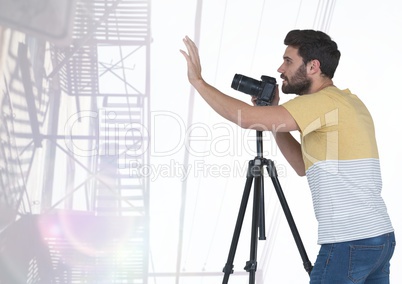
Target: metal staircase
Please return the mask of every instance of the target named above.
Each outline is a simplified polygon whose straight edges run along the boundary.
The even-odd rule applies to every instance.
[[[97,176],[93,196],[93,210],[100,215],[135,216],[143,216],[147,215],[148,177],[138,174],[141,167],[150,163],[147,151],[149,140],[148,134],[149,120],[149,63],[150,33],[149,29],[150,13],[149,1],[130,0],[114,1],[88,1],[77,2],[77,14],[73,37],[75,43],[68,48],[56,49],[55,57],[58,61],[52,75],[59,70],[64,91],[70,96],[75,97],[78,112],[81,108],[81,98],[90,97],[91,110],[97,113],[98,120],[88,135],[94,135],[99,138],[90,146],[98,148],[97,165]],[[138,68],[143,68],[139,76],[135,77]]]
[[[149,165],[150,91],[150,1],[136,0],[77,0],[71,45],[62,47],[48,43],[45,50],[52,64],[35,69],[33,64],[35,53],[23,44],[16,57],[10,87],[20,85],[19,90],[11,89],[4,95],[0,105],[7,120],[0,132],[3,143],[1,156],[4,161],[1,165],[1,185],[4,189],[0,195],[1,205],[8,204],[6,225],[14,219],[14,223],[0,233],[0,283],[5,283],[18,274],[18,283],[148,283],[149,213],[149,178],[143,170]],[[43,167],[43,181],[40,201],[34,200],[31,192],[38,192],[37,188],[29,188],[25,181],[31,179],[30,168]],[[60,127],[67,125],[71,117],[63,117],[66,101],[75,106],[75,113],[79,126],[67,133]],[[84,156],[70,148],[76,142],[91,150],[91,155]],[[22,96],[28,105],[15,111],[19,119],[12,117],[11,105],[17,106],[20,100],[16,95]],[[65,229],[67,220],[69,232],[38,230],[37,227]],[[31,204],[39,205],[41,214],[29,214]],[[26,126],[10,132],[22,116]],[[61,171],[66,172],[66,182],[58,182],[56,174]],[[37,148],[45,161],[43,165],[34,158]],[[40,83],[44,80],[48,85],[42,92]],[[47,245],[36,247],[28,245],[33,242]],[[23,255],[17,251],[22,247],[27,249]],[[16,264],[12,269],[6,265],[10,261]],[[36,89],[27,96],[27,87]],[[123,244],[125,250],[115,249]],[[29,207],[24,210],[20,208],[25,204]],[[60,156],[63,164],[58,168]],[[126,258],[120,259],[123,250]],[[23,171],[17,164],[23,164]]]
[[[99,128],[100,144],[104,154],[100,156],[99,167],[100,178],[97,185],[95,207],[97,214],[101,215],[116,214],[120,216],[144,216],[146,213],[146,206],[147,194],[146,190],[148,182],[147,177],[141,173],[141,168],[148,163],[147,157],[142,153],[146,153],[148,142],[147,129],[144,130],[142,123],[144,120],[143,98],[139,96],[131,97],[119,97],[109,98],[104,104]]]

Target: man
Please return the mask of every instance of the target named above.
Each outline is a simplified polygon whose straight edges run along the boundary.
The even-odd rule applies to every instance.
[[[279,106],[279,93],[277,89],[271,106],[253,106],[226,95],[204,81],[201,74],[201,65],[196,45],[187,36],[184,40],[188,53],[181,51],[187,61],[189,81],[210,106],[220,115],[244,128],[272,132],[281,151],[289,163],[300,176],[307,176],[312,195],[315,214],[318,221],[318,242],[321,247],[310,276],[310,284],[324,283],[335,284],[377,283],[382,284],[389,283],[389,272],[390,262],[395,246],[394,231],[381,195],[381,174],[373,122],[370,114],[362,102],[348,90],[341,90],[335,87],[332,80],[340,58],[340,53],[336,43],[324,32],[309,30],[293,30],[288,33],[284,42],[287,46],[283,58],[283,62],[278,70],[283,80],[282,89],[283,93],[295,93],[297,97]],[[291,130],[300,132],[300,143],[290,134]]]

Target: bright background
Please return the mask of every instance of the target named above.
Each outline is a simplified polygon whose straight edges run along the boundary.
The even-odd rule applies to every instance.
[[[402,99],[400,90],[402,58],[400,54],[402,29],[401,4],[395,0],[374,1],[354,0],[323,1],[315,0],[298,1],[294,0],[269,1],[211,0],[152,0],[152,95],[153,139],[150,171],[151,183],[151,248],[152,252],[150,272],[156,273],[150,283],[174,283],[176,272],[194,273],[194,277],[184,276],[179,279],[180,283],[220,283],[223,276],[222,269],[226,261],[245,181],[247,164],[255,155],[255,132],[242,130],[215,114],[198,95],[193,93],[187,80],[185,60],[178,50],[185,48],[182,39],[186,34],[198,42],[205,80],[227,94],[249,102],[251,97],[230,88],[234,74],[239,73],[258,79],[263,74],[279,78],[278,68],[285,48],[283,40],[288,31],[294,29],[319,29],[328,33],[337,43],[342,54],[340,64],[334,78],[335,85],[341,88],[348,88],[365,102],[374,118],[382,168],[384,198],[398,238],[402,227],[402,222],[397,213],[401,205],[401,187],[402,179],[400,162],[402,151],[399,140],[402,132],[399,120]],[[266,232],[268,240],[258,242],[258,266],[264,278],[264,283],[308,283],[308,277],[271,183],[267,177],[265,185]],[[280,181],[310,260],[314,262],[318,249],[316,232],[317,228],[306,178],[298,177],[279,153],[269,133],[264,136],[264,157],[273,160],[277,165]],[[243,267],[249,259],[249,244],[251,212],[247,211],[234,264],[235,274],[230,277],[229,283],[247,283],[247,276],[235,276],[244,273]],[[401,283],[402,272],[399,268],[402,261],[402,253],[398,246],[391,264],[391,283]],[[201,17],[196,17],[197,3],[201,3]],[[206,275],[202,278],[202,273],[218,273],[216,277]],[[183,169],[187,169],[189,175],[184,178]],[[282,102],[292,97],[282,95]]]

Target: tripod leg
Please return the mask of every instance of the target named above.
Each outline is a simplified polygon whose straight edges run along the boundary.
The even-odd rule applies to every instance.
[[[227,262],[223,270],[224,273],[223,284],[228,284],[229,275],[233,272],[233,263],[238,243],[241,229],[243,222],[246,209],[249,197],[251,191],[251,187],[253,182],[253,178],[252,169],[254,161],[250,161],[247,174],[247,178],[243,194],[239,211],[232,240],[227,261]]]
[[[245,269],[249,274],[249,284],[255,283],[255,276],[257,268],[257,255],[258,231],[260,215],[260,197],[262,181],[262,176],[260,175],[255,177],[254,192],[253,209],[252,224],[251,233],[250,256],[250,260],[246,264]]]
[[[313,268],[310,261],[308,257],[300,236],[298,232],[297,228],[290,210],[278,179],[276,169],[274,164],[270,159],[267,162],[268,173],[270,176],[282,207],[297,246],[302,259],[305,270],[310,274]]]
[[[264,182],[264,178],[261,178],[260,195],[259,201],[258,201],[260,205],[259,222],[259,240],[266,240],[265,223],[265,203]]]

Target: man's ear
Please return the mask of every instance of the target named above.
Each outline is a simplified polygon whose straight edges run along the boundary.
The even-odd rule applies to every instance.
[[[316,59],[315,59],[308,62],[307,67],[307,73],[312,75],[318,73],[316,72],[320,73],[321,72],[320,67],[320,61]]]

